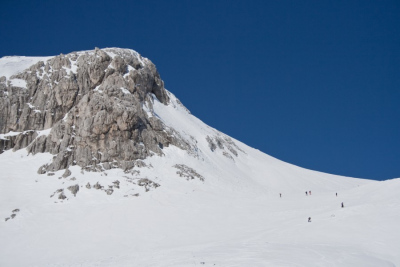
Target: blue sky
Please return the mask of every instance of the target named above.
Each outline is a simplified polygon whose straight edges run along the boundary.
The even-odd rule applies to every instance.
[[[167,89],[175,94],[193,114],[211,126],[247,144],[282,160],[310,169],[342,175],[382,180],[400,176],[400,1],[201,1],[18,1],[4,0],[0,12],[0,56],[11,55],[44,56],[94,48],[115,47],[130,48],[151,59],[156,65]]]

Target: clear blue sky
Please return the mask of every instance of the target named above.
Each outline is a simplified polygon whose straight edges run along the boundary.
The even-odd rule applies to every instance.
[[[155,63],[167,88],[179,98],[193,114],[211,126],[247,144],[282,160],[307,168],[336,174],[381,180],[400,176],[400,1],[322,1],[131,1],[19,1],[3,0],[0,11],[0,56],[11,55],[43,56],[104,47],[118,47],[134,49]]]

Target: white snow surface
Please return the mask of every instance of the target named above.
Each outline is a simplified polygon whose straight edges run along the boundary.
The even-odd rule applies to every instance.
[[[27,88],[27,84],[25,80],[21,79],[14,78],[16,79],[11,79],[11,85],[17,87]]]
[[[17,132],[11,131],[9,133],[5,134],[0,134],[0,139],[7,139],[7,137],[10,137],[19,135],[21,132]]]
[[[164,156],[153,156],[144,160],[148,167],[134,168],[136,172],[126,173],[119,169],[113,169],[102,172],[83,172],[79,166],[70,167],[71,175],[62,179],[63,169],[52,176],[36,174],[39,167],[50,162],[53,156],[47,153],[31,155],[24,149],[13,152],[9,150],[0,155],[0,266],[241,266],[400,266],[400,178],[382,182],[331,175],[294,166],[267,155],[234,139],[238,156],[218,147],[214,152],[210,150],[206,137],[227,137],[187,112],[173,94],[169,93],[171,101],[168,105],[161,104],[154,96],[152,115],[162,120],[166,126],[175,129],[193,148],[189,153],[171,145],[163,148]],[[189,180],[179,176],[174,164],[184,164],[205,178]],[[98,182],[107,189],[118,179],[121,187],[108,196],[104,191],[84,187],[88,183],[92,185]],[[148,178],[161,186],[146,192],[144,187],[138,185],[138,178]],[[76,198],[66,187],[76,184],[80,186]],[[57,189],[64,189],[65,200],[58,199],[58,193],[50,198]],[[50,134],[49,128],[38,135]],[[3,139],[16,133],[0,135]],[[230,153],[230,157],[224,156],[223,151]],[[312,191],[311,195],[305,195],[305,191]]]
[[[7,56],[0,58],[0,77],[5,76],[8,81],[12,75],[15,75],[21,72],[40,61],[44,61],[45,63],[48,59],[52,58],[52,56],[48,57],[35,57],[15,56]],[[25,85],[21,87],[26,87],[26,83],[24,80],[17,79],[13,79],[12,83],[16,86]]]
[[[130,91],[125,88],[121,87],[120,90],[125,94],[131,94]]]

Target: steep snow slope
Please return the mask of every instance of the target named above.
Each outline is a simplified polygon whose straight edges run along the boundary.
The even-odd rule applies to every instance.
[[[381,182],[337,176],[304,169],[278,160],[227,136],[208,126],[190,114],[170,92],[170,105],[163,105],[154,96],[152,106],[144,107],[150,116],[157,116],[190,144],[193,149],[185,151],[173,146],[163,148],[164,156],[151,156],[130,171],[111,169],[104,172],[87,172],[76,166],[70,167],[71,175],[62,179],[63,169],[50,176],[37,174],[37,167],[51,161],[52,154],[27,155],[25,148],[15,152],[7,151],[0,155],[0,218],[11,218],[0,223],[0,266],[400,266],[400,195],[400,179]],[[66,188],[79,185],[76,197]],[[105,190],[98,190],[92,187],[98,182]],[[106,189],[113,189],[112,194],[107,196]],[[61,190],[66,198],[60,200]],[[313,193],[306,197],[305,190]],[[339,206],[344,201],[345,209]],[[309,216],[313,222],[306,222]]]

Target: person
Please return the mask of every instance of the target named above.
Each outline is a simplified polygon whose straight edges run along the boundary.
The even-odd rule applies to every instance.
[[[344,203],[342,201],[341,206],[343,209],[344,207]]]
[[[308,193],[308,192],[306,191],[305,193],[307,197]]]
[[[308,220],[308,222],[311,222],[311,217],[309,217]]]
[[[309,195],[311,195],[311,191],[309,191]]]
[[[336,198],[337,196],[337,191],[336,193]]]
[[[282,194],[280,192],[280,198]]]

